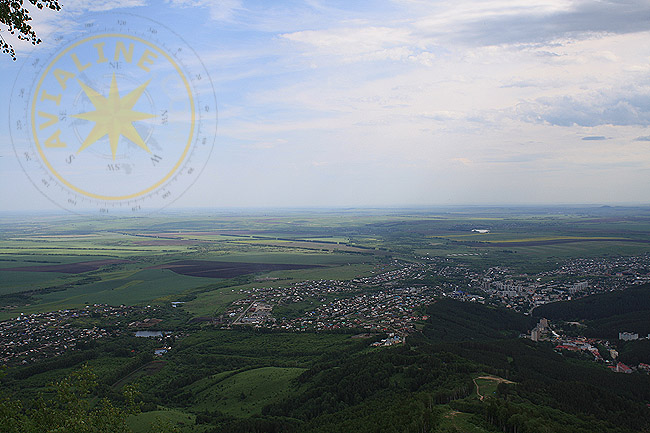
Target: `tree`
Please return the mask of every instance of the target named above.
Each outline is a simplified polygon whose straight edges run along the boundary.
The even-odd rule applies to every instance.
[[[24,7],[24,0],[0,0],[0,23],[6,25],[9,33],[16,35],[18,39],[28,41],[35,45],[41,42],[29,23],[32,19],[29,10]],[[47,8],[57,11],[61,9],[58,0],[29,0],[30,3],[39,9]],[[12,57],[14,61],[16,60],[15,51],[12,46],[0,35],[0,49],[5,53]]]
[[[35,401],[26,403],[6,397],[0,400],[0,425],[3,433],[30,433],[53,432],[84,433],[126,433],[130,431],[126,424],[127,415],[139,412],[139,405],[136,401],[137,393],[133,386],[127,385],[123,392],[123,396],[125,404],[124,408],[113,405],[108,399],[102,399],[96,402],[90,391],[97,386],[97,377],[87,365],[80,370],[51,385],[48,395],[43,395]]]

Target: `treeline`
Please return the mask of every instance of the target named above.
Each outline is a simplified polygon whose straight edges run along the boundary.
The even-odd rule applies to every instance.
[[[511,337],[529,328],[535,319],[503,309],[442,299],[428,308],[429,320],[422,331],[408,337],[405,345],[370,350],[368,341],[345,339],[338,335],[277,333],[262,334],[249,330],[206,330],[195,333],[178,342],[175,349],[166,357],[167,365],[155,374],[138,379],[143,399],[152,410],[158,404],[194,413],[201,430],[207,433],[268,432],[300,433],[443,432],[451,422],[451,411],[463,412],[462,422],[474,425],[476,431],[577,433],[595,432],[634,433],[650,431],[650,376],[639,374],[618,374],[590,361],[568,358],[555,352],[552,345]],[[288,392],[263,408],[261,414],[239,419],[214,410],[195,410],[198,381],[215,373],[229,371],[234,375],[246,369],[264,366],[300,366],[308,369],[291,382]],[[499,384],[496,393],[481,401],[476,398],[473,377],[490,373],[513,382]],[[120,352],[120,341],[90,343],[85,350],[98,356],[114,356]],[[143,355],[132,357],[114,372],[118,376],[125,376],[147,361]],[[104,389],[106,395],[119,406],[121,399]],[[131,344],[153,344],[139,339]],[[130,342],[124,338],[122,346]]]
[[[150,353],[141,353],[119,367],[103,375],[100,382],[111,385],[116,383],[147,364],[153,360],[153,355]]]
[[[537,405],[521,400],[515,400],[512,395],[504,394],[503,389],[513,387],[509,385],[501,384],[498,388],[496,398],[489,398],[484,402],[463,400],[454,402],[450,405],[456,410],[472,414],[483,422],[485,430],[509,433],[592,433],[597,432],[620,433],[626,433],[631,431],[629,430],[606,424],[599,420],[580,417],[543,405]]]
[[[650,376],[641,374],[629,375],[617,374],[594,362],[569,359],[554,352],[552,344],[537,343],[524,339],[492,340],[456,342],[436,340],[432,341],[433,350],[451,352],[466,360],[481,364],[486,371],[517,383],[516,385],[500,385],[500,401],[492,403],[499,407],[500,415],[478,411],[491,423],[504,431],[545,431],[535,429],[536,423],[524,423],[524,419],[540,418],[547,427],[547,431],[581,431],[577,427],[573,430],[562,427],[564,422],[591,431],[620,431],[637,432],[650,428],[650,412],[645,405],[650,402]],[[504,402],[512,403],[507,416],[503,414]],[[464,305],[450,306],[449,311],[464,310]],[[488,317],[487,310],[485,314],[474,314],[473,317]],[[457,322],[450,322],[450,326],[455,327]],[[425,335],[431,332],[424,328]],[[490,323],[483,323],[489,329]],[[467,308],[476,311],[475,307]]]
[[[288,396],[263,407],[262,414],[241,420],[216,411],[197,413],[197,422],[213,433],[238,432],[306,432],[310,433],[351,432],[439,432],[451,408],[471,415],[471,421],[478,429],[516,433],[536,432],[581,433],[600,431],[631,433],[650,429],[650,413],[645,405],[650,402],[650,377],[638,374],[628,375],[616,374],[597,364],[564,357],[553,350],[553,346],[513,337],[531,328],[537,320],[505,309],[445,299],[432,304],[426,312],[430,317],[421,333],[409,336],[406,345],[368,351],[354,347],[314,359],[309,369],[295,379]],[[233,370],[248,357],[249,365],[267,365],[270,359],[266,347],[250,345],[226,356],[232,338],[247,338],[243,330],[227,338],[215,333],[222,342],[209,343],[203,338],[199,344],[187,340],[181,348],[183,362],[194,367],[190,370],[179,364],[167,372],[168,382],[161,386],[160,377],[149,379],[159,381],[156,396],[161,404],[184,404],[191,411],[192,399],[191,384],[218,368]],[[471,378],[481,374],[492,374],[516,383],[498,385],[496,395],[482,402],[472,396],[476,387]],[[287,362],[299,353],[273,348],[275,364]],[[280,338],[281,334],[269,334],[268,338]]]
[[[588,326],[583,332],[587,337],[617,339],[619,332],[634,332],[644,335],[650,334],[650,288],[650,284],[632,286],[624,290],[593,295],[575,300],[558,302],[543,305],[536,308],[532,314],[536,317],[545,317],[553,320],[576,321],[583,321]]]
[[[438,399],[435,403],[445,403],[455,398],[462,398],[472,393],[473,385],[470,376],[461,373],[455,364],[444,363],[444,358],[414,350],[407,346],[403,346],[390,350],[383,350],[348,359],[330,362],[317,365],[297,378],[296,387],[307,390],[282,402],[271,405],[264,409],[264,414],[310,420],[324,414],[335,413],[381,395],[407,394],[425,390],[431,391],[432,398]],[[478,366],[467,366],[471,371]]]
[[[428,416],[432,423],[427,431],[435,430],[436,410],[441,410],[440,405],[447,404],[464,412],[474,413],[477,420],[505,432],[521,433],[530,432],[639,432],[650,428],[650,413],[645,405],[650,401],[650,378],[646,375],[624,375],[613,373],[600,365],[566,358],[554,352],[552,346],[515,338],[494,338],[527,328],[531,319],[506,310],[453,301],[439,301],[427,311],[432,318],[420,336],[410,337],[406,346],[373,352],[344,360],[317,364],[297,379],[298,394],[265,408],[263,414],[286,417],[305,421],[301,431],[366,431],[364,409],[375,407],[375,415],[399,409],[398,401],[412,408],[409,415],[403,415],[401,429],[388,422],[380,431],[411,431],[403,424]],[[472,376],[478,372],[485,372],[509,379],[517,384],[499,384],[497,396],[483,402],[465,398],[473,392]],[[431,328],[442,324],[442,318],[449,318],[445,335]],[[465,341],[452,340],[451,335],[469,339]],[[481,339],[477,334],[490,337]],[[419,407],[417,401],[425,401]]]
[[[279,402],[266,406],[260,416],[245,420],[223,420],[218,413],[200,417],[202,421],[214,425],[212,432],[254,431],[311,432],[315,433],[348,432],[431,432],[438,426],[445,411],[439,406],[451,401],[468,397],[475,389],[470,374],[480,367],[448,353],[435,354],[407,345],[399,347],[319,362],[295,380],[293,395]]]
[[[55,370],[64,369],[77,366],[92,359],[98,358],[99,354],[97,350],[89,350],[87,351],[82,351],[77,353],[73,353],[43,361],[21,368],[12,371],[11,379],[19,380],[23,380],[35,375]]]
[[[427,307],[426,312],[429,317],[423,335],[432,340],[457,341],[495,339],[499,338],[516,337],[521,333],[525,333],[535,325],[535,319],[503,308],[488,306],[476,303],[466,303],[448,299],[442,299]]]
[[[638,365],[640,363],[650,364],[650,340],[644,339],[645,340],[640,340],[621,342],[618,347],[619,353],[618,359],[622,362],[629,365],[634,366]]]
[[[576,300],[556,302],[542,305],[536,308],[532,313],[537,317],[546,317],[550,319],[573,320],[593,320],[640,311],[646,311],[650,310],[650,284],[629,286],[627,289],[591,295]]]
[[[137,400],[137,393],[133,387],[125,387],[121,395],[121,404],[116,405],[107,398],[97,399],[93,393],[97,389],[98,377],[89,367],[85,366],[47,386],[48,394],[42,393],[37,399],[24,401],[4,396],[0,397],[0,428],[3,433],[40,433],[44,432],[107,433],[126,433],[130,431],[126,422],[127,417],[139,411],[139,404]]]
[[[61,373],[73,368],[78,369],[87,362],[108,358],[119,360],[116,367],[99,371],[99,383],[103,385],[111,385],[152,360],[153,349],[155,342],[149,339],[130,336],[121,336],[78,343],[74,350],[55,357],[40,361],[24,366],[18,366],[7,369],[6,374],[2,379],[2,384],[9,389],[19,389],[24,388],[21,384],[34,376],[41,375],[49,380],[57,380],[61,377]]]
[[[246,328],[229,330],[203,330],[178,341],[173,351],[166,356],[167,366],[155,375],[141,379],[143,392],[146,397],[157,404],[180,406],[190,409],[195,402],[195,391],[191,385],[202,378],[228,371],[240,372],[249,369],[271,366],[276,367],[309,367],[319,360],[342,359],[367,348],[368,342],[362,339],[354,340],[329,334],[301,333],[290,333]],[[341,344],[344,338],[348,343]]]
[[[38,289],[28,289],[20,292],[4,294],[0,295],[0,305],[25,305],[32,302],[35,302],[36,298],[47,294],[59,291],[63,291],[76,286],[84,285],[88,285],[102,280],[97,276],[89,276],[71,282],[63,283],[59,285]]]

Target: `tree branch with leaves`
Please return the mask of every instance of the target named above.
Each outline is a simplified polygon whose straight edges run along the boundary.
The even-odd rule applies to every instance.
[[[81,369],[73,372],[61,380],[50,385],[45,393],[35,400],[24,403],[16,399],[6,397],[0,398],[0,430],[4,433],[31,433],[54,432],[79,433],[130,433],[126,420],[129,415],[139,413],[141,404],[138,400],[139,394],[134,385],[126,385],[123,389],[123,404],[118,407],[106,398],[98,400],[91,394],[98,384],[97,375],[85,364]]]
[[[34,30],[29,23],[32,19],[30,12],[24,5],[24,0],[0,0],[0,23],[6,26],[6,31],[15,36],[20,40],[30,41],[34,46],[42,42],[36,34]],[[27,0],[38,9],[48,8],[57,11],[61,8],[57,0]],[[11,56],[15,62],[16,56],[13,46],[0,34],[0,48],[2,52]]]

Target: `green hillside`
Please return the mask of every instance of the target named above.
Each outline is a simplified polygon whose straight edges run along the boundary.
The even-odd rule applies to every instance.
[[[533,313],[535,317],[545,317],[553,320],[576,321],[584,321],[587,325],[586,335],[596,337],[617,339],[619,332],[634,332],[644,335],[650,334],[650,288],[650,284],[629,287],[625,290],[592,295],[577,300],[551,303],[537,307]]]
[[[129,416],[128,425],[136,431],[237,432],[451,432],[585,433],[590,432],[635,433],[650,430],[650,376],[637,374],[627,375],[614,373],[599,364],[561,356],[548,345],[514,337],[533,320],[505,309],[441,299],[426,310],[430,317],[422,332],[411,335],[405,344],[387,348],[369,348],[369,340],[355,339],[346,334],[267,332],[248,330],[195,330],[175,347],[161,363],[143,355],[155,343],[132,338],[123,342],[135,350],[120,350],[120,339],[97,342],[51,364],[46,378],[56,381],[79,369],[86,362],[105,374],[96,378],[89,395],[71,406],[97,423],[103,397],[115,402],[110,408],[114,425],[131,411],[116,386],[135,385],[139,392],[141,414]],[[0,421],[7,425],[17,420],[34,419],[41,430],[48,424],[43,411],[56,410],[65,415],[65,407],[50,408],[49,397],[37,404],[23,393],[25,401],[3,400]],[[27,386],[38,387],[40,375],[34,367],[15,367],[1,380],[9,395]],[[119,366],[121,377],[106,370],[110,365]],[[148,430],[148,425],[156,425],[157,430]],[[8,432],[25,431],[9,428]]]
[[[535,317],[546,317],[550,319],[573,320],[588,320],[603,319],[615,316],[641,311],[646,311],[650,310],[650,284],[628,287],[626,290],[603,293],[589,296],[576,300],[559,302],[547,304],[537,307],[534,311]]]
[[[424,333],[429,339],[450,341],[463,340],[479,340],[512,337],[516,337],[521,333],[526,332],[534,326],[534,319],[503,308],[482,305],[477,303],[464,303],[449,299],[441,299],[426,308],[426,314],[429,315]]]

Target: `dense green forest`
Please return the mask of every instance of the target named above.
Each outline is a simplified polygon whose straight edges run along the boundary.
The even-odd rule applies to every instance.
[[[427,337],[433,340],[459,341],[494,339],[499,338],[518,337],[520,333],[527,333],[535,324],[535,319],[503,308],[489,306],[473,303],[464,303],[445,298],[439,300],[427,309],[428,318],[424,333]]]
[[[622,291],[615,291],[588,296],[577,300],[551,303],[537,307],[534,311],[535,317],[545,317],[550,319],[570,321],[583,321],[587,326],[585,335],[595,337],[617,339],[619,332],[634,332],[640,335],[650,335],[650,288],[650,284],[644,284],[630,287]]]
[[[592,362],[557,354],[550,345],[516,337],[531,326],[535,319],[503,309],[445,299],[435,302],[426,309],[428,318],[421,332],[410,336],[405,344],[386,348],[370,349],[368,340],[350,338],[350,334],[261,332],[252,330],[213,330],[198,327],[177,344],[162,367],[151,374],[129,374],[152,362],[143,346],[154,344],[143,338],[97,342],[71,355],[30,367],[11,368],[2,380],[2,386],[17,396],[16,389],[25,389],[20,398],[4,399],[0,408],[0,422],[7,431],[84,431],[128,431],[129,425],[123,421],[139,410],[144,414],[164,407],[190,416],[184,426],[156,424],[148,431],[159,431],[246,432],[439,432],[467,431],[544,432],[650,432],[650,376],[643,374],[618,374]],[[477,378],[487,376],[495,380],[493,389],[481,401],[477,394]],[[133,379],[116,383],[118,376],[103,375],[115,362],[122,366],[121,374]],[[267,396],[257,386],[265,380],[276,380]],[[43,389],[41,382],[49,377],[54,384]],[[88,419],[87,424],[73,426],[80,419]]]

